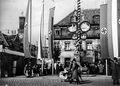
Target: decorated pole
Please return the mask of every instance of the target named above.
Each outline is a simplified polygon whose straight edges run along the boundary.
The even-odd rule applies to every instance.
[[[81,21],[81,0],[77,0],[77,10],[78,22],[78,27]]]

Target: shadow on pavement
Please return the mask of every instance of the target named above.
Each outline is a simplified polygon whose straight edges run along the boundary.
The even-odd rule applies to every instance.
[[[92,81],[88,80],[84,80],[82,81],[81,81],[77,84],[83,84],[92,83]],[[78,83],[74,81],[74,82],[71,83],[73,84]]]
[[[85,81],[81,81],[80,84],[84,84],[91,83],[93,82],[89,80],[83,80]]]

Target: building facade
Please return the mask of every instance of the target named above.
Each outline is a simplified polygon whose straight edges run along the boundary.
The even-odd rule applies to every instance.
[[[19,25],[18,34],[11,35],[3,34],[1,31],[0,34],[0,51],[1,49],[0,54],[0,77],[9,77],[19,75],[23,75],[24,73],[24,67],[28,60],[25,58],[23,48],[23,40],[24,28],[25,18],[24,16],[20,16],[19,19]],[[31,48],[31,55],[35,57],[37,56],[37,47],[34,45],[32,45]],[[36,58],[32,60],[31,60],[34,65],[36,62]]]
[[[79,42],[79,47],[76,47],[75,42],[76,44],[76,40],[72,38],[74,37],[73,36],[76,32],[73,30],[77,30],[79,26],[77,24],[77,16],[74,14],[76,14],[76,10],[71,13],[55,25],[54,26],[54,46],[59,46],[61,49],[61,53],[59,57],[60,58],[60,62],[63,64],[68,66],[69,62],[76,56],[74,55],[77,49],[79,48],[79,52],[81,53],[80,56],[81,54],[80,58],[81,56],[81,61],[91,62],[95,62],[95,58],[100,58],[100,30],[99,26],[100,22],[100,9],[85,9],[87,10],[83,10],[82,15],[82,17],[83,21],[87,21],[90,22],[91,26],[90,31],[89,31],[85,34],[87,34],[87,39],[86,37],[85,44],[81,39]]]

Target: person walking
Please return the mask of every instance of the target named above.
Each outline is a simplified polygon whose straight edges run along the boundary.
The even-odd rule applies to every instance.
[[[72,74],[70,82],[71,84],[75,79],[77,83],[77,85],[80,81],[79,80],[78,71],[78,67],[79,67],[75,59],[73,59],[72,63],[73,61],[72,65],[72,69],[71,70]]]
[[[120,76],[119,70],[120,66],[119,68],[118,59],[117,58],[113,58],[112,60],[111,58],[111,63],[112,67],[111,65],[112,69],[112,74],[113,84],[116,85],[117,84],[118,86],[119,82],[119,74]]]
[[[80,80],[83,81],[81,74],[82,74],[82,67],[80,62],[77,62],[78,68],[77,70],[78,74],[79,82]]]

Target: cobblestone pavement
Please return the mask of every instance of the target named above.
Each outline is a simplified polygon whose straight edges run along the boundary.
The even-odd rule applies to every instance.
[[[24,76],[20,76],[8,78],[1,78],[0,81],[0,86],[115,86],[113,85],[112,85],[112,81],[111,76],[98,75],[96,76],[83,76],[84,83],[83,81],[82,83],[77,85],[78,84],[74,83],[70,84],[69,82],[65,82],[61,81],[61,79],[57,76],[53,75],[55,76],[44,76],[31,78],[27,78]]]

